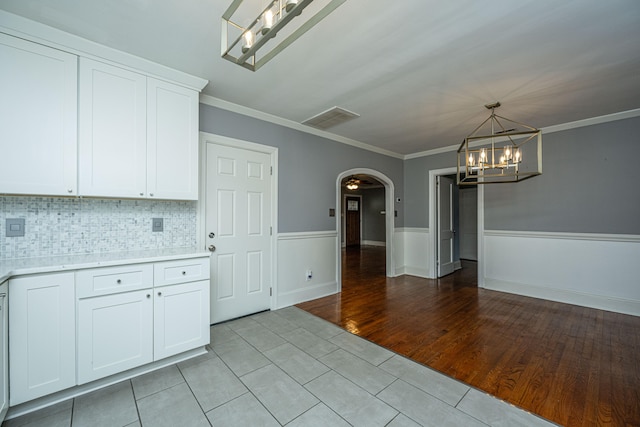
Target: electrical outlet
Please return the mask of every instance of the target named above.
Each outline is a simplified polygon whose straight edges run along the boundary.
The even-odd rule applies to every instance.
[[[306,272],[306,281],[310,281],[312,279],[313,275],[311,268],[310,270],[309,268]]]
[[[153,218],[152,221],[152,232],[162,232],[163,230],[163,218]]]
[[[6,219],[6,237],[23,237],[25,234],[25,219],[21,218],[17,219]]]

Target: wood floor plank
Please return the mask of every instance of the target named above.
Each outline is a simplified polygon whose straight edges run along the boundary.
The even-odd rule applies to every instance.
[[[640,317],[631,316],[477,288],[476,265],[467,262],[462,270],[438,280],[424,279],[406,275],[394,278],[385,278],[384,248],[363,247],[344,251],[342,293],[301,304],[297,306],[347,330],[515,405],[562,425],[571,426],[640,426]]]

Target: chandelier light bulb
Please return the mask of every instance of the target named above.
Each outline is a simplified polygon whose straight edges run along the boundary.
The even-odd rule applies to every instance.
[[[253,33],[250,31],[246,31],[243,35],[242,52],[243,54],[247,52],[253,45],[253,39],[254,41]]]
[[[274,16],[273,11],[270,9],[264,13],[262,18],[263,22],[263,25],[261,29],[261,34],[264,35],[270,31],[273,26],[274,20]]]
[[[285,6],[285,11],[288,13],[297,6],[298,2],[298,0],[287,0]]]

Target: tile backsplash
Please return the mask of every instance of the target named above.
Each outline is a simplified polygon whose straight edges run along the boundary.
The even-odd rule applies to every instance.
[[[0,259],[6,259],[105,252],[118,252],[132,250],[162,249],[196,246],[196,231],[197,201],[127,200],[43,197],[28,197],[0,196]],[[25,218],[25,237],[6,237],[6,218]],[[152,232],[152,218],[163,218],[164,232]]]

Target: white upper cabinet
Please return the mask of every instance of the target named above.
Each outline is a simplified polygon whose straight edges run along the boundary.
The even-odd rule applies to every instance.
[[[177,200],[198,200],[198,92],[187,88],[151,78],[140,74],[92,60],[80,58],[80,85],[79,148],[80,170],[79,179],[80,195],[89,196],[172,199]]]
[[[29,42],[0,33],[0,122],[0,149],[2,161],[0,168],[0,194],[77,195],[77,56],[38,44]]]
[[[168,199],[197,200],[198,196],[198,92],[189,89],[151,78],[147,78],[147,103],[148,107],[147,124],[147,188],[150,196],[155,198]]]
[[[147,147],[146,132],[147,99],[146,92],[146,76],[85,58],[80,58],[79,135],[79,195],[114,197],[144,197],[146,193],[146,151]]]

